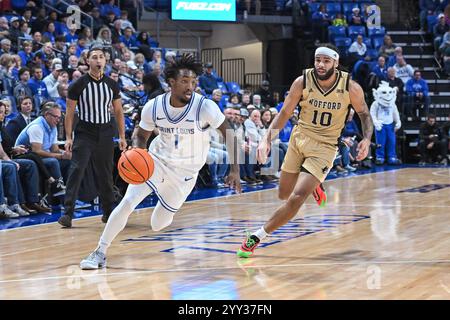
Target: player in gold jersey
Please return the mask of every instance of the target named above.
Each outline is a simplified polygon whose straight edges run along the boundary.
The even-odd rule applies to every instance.
[[[332,167],[336,155],[338,140],[345,125],[346,119],[351,107],[357,112],[361,120],[364,138],[358,145],[357,161],[362,160],[367,157],[373,131],[373,124],[368,107],[364,98],[364,93],[360,85],[350,79],[350,75],[346,72],[338,70],[339,56],[335,47],[327,44],[316,49],[314,68],[305,70],[302,75],[293,82],[280,113],[275,117],[265,136],[258,146],[257,155],[259,163],[265,163],[270,150],[271,142],[285,125],[299,103],[301,107],[298,123],[291,134],[287,153],[282,166],[278,193],[281,200],[286,200],[274,213],[264,226],[252,234],[248,234],[237,253],[241,257],[247,258],[253,255],[254,250],[260,241],[293,218],[311,193],[316,193]]]

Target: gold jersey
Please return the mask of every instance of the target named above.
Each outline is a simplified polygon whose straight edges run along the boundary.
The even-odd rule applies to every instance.
[[[301,109],[297,128],[306,135],[318,141],[331,144],[336,145],[345,125],[350,108],[349,85],[350,77],[349,73],[338,70],[336,81],[332,87],[325,93],[318,83],[313,68],[304,70],[303,75],[303,88],[302,98],[300,102]]]

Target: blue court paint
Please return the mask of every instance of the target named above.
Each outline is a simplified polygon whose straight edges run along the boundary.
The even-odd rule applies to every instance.
[[[62,206],[53,206],[53,214],[50,215],[44,214],[33,215],[28,217],[23,217],[16,219],[0,219],[0,230],[3,230],[36,225],[57,222],[62,213]],[[232,195],[236,193],[229,189],[224,189],[207,188],[203,189],[194,189],[187,199],[187,201],[199,200],[224,196]],[[436,165],[425,166],[411,165],[393,166],[385,165],[383,166],[376,166],[371,169],[363,169],[347,175],[344,177],[351,177],[373,173],[382,172],[414,167],[419,168],[424,168],[428,167],[435,168],[440,168]],[[101,211],[98,205],[89,208],[75,211],[74,219],[84,218],[94,216],[99,216],[99,224],[100,220]],[[263,185],[253,186],[243,185],[243,193],[251,192],[276,188],[278,185],[274,183],[267,183]],[[155,206],[158,200],[154,194],[145,199],[137,208],[150,208]],[[338,178],[342,178],[343,176],[330,173],[327,178],[327,180],[332,180]]]
[[[168,248],[161,250],[161,252],[171,253],[180,252],[186,250],[200,250],[198,251],[232,254],[236,253],[235,249],[241,242],[246,230],[259,228],[264,222],[263,220],[251,220],[230,218],[222,220],[213,221],[203,224],[196,225],[165,231],[161,233],[122,240],[125,242],[167,242]],[[370,217],[365,215],[349,214],[324,214],[317,216],[307,216],[295,219],[289,222],[271,234],[270,237],[260,244],[258,248],[264,248],[276,244],[323,231],[331,231],[341,225],[357,222],[361,220],[369,219]],[[188,244],[173,246],[173,243],[182,243],[187,242]]]

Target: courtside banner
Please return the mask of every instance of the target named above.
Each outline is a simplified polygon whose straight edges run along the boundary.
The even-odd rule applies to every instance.
[[[189,20],[212,21],[236,21],[236,0],[171,0],[171,20]]]

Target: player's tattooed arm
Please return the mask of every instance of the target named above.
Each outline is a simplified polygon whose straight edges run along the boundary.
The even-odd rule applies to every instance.
[[[351,80],[349,88],[350,98],[351,103],[353,108],[357,113],[361,121],[363,133],[364,138],[370,141],[372,137],[373,133],[373,121],[368,107],[365,101],[364,94],[363,90],[359,84],[352,80]]]
[[[132,147],[146,149],[147,147],[147,142],[150,137],[152,132],[150,131],[145,130],[139,127],[137,127],[137,128],[134,132],[132,139]]]

